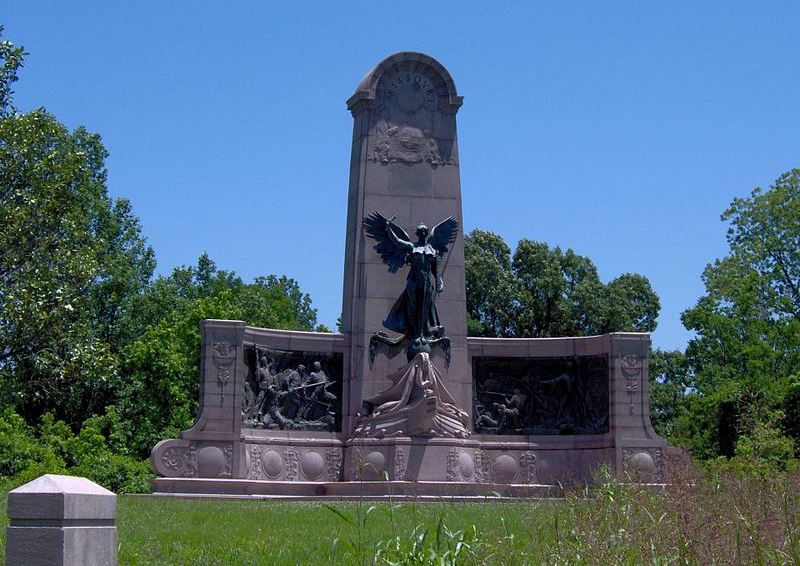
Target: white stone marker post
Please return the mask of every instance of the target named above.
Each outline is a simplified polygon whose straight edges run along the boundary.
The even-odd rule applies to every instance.
[[[8,493],[7,513],[11,523],[7,529],[6,566],[37,566],[41,565],[68,566],[84,566],[117,565],[116,495],[86,478],[46,474]]]

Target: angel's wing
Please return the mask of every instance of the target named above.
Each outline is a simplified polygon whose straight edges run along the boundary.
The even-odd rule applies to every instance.
[[[373,247],[387,265],[390,272],[395,273],[408,262],[409,257],[408,248],[401,246],[391,238],[387,232],[387,225],[388,219],[378,212],[371,213],[371,215],[364,217],[363,221],[366,234],[377,242]],[[400,227],[392,223],[388,223],[388,229],[393,231],[394,235],[400,240],[406,242],[410,242],[410,238],[406,232]]]
[[[452,215],[435,226],[431,231],[427,241],[437,252],[442,257],[448,250],[448,246],[452,244],[456,239],[459,223]]]

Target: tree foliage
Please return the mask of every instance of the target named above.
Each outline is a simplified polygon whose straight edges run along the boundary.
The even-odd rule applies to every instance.
[[[269,275],[245,284],[235,273],[219,270],[205,253],[196,266],[176,268],[170,276],[153,279],[155,257],[127,200],[108,196],[105,160],[108,154],[99,136],[81,127],[71,131],[43,108],[20,114],[13,104],[13,85],[24,62],[25,51],[4,40],[0,44],[0,416],[0,475],[8,475],[14,484],[46,471],[81,473],[114,489],[139,490],[150,466],[140,463],[158,439],[170,437],[190,426],[198,405],[200,321],[206,318],[239,319],[253,325],[284,329],[313,330],[317,318],[310,299],[291,278]]]
[[[650,402],[650,417],[654,428],[659,435],[665,438],[676,439],[676,428],[685,427],[685,419],[689,418],[689,410],[691,399],[689,392],[694,388],[693,374],[684,353],[678,350],[672,351],[665,351],[656,349],[651,351],[649,360],[650,378],[649,398]]]
[[[117,334],[122,315],[150,279],[155,263],[153,253],[142,237],[139,223],[126,200],[109,198],[106,185],[105,150],[99,136],[80,127],[71,132],[42,108],[22,115],[13,110],[10,85],[22,63],[23,52],[4,41],[0,120],[0,372],[3,397],[32,419],[48,410],[75,426],[108,404],[119,376],[116,355],[121,346]]]
[[[10,41],[4,40],[0,40],[0,117],[4,117],[14,111],[13,100],[13,91],[12,86],[18,79],[18,72],[23,66],[26,53],[23,47],[14,46]],[[0,38],[5,28],[0,24]]]
[[[314,330],[316,321],[316,310],[311,307],[311,299],[292,278],[274,276],[258,277],[248,285],[232,272],[219,270],[207,254],[202,254],[196,267],[175,268],[170,276],[157,278],[134,303],[127,324],[136,334],[125,349],[123,372],[126,378],[120,389],[116,408],[122,421],[117,436],[124,436],[123,448],[131,454],[145,455],[159,439],[173,437],[190,426],[198,408],[199,388],[200,322],[205,319],[237,319],[255,326],[281,329]]]
[[[686,355],[694,376],[695,392],[694,426],[702,426],[706,432],[684,431],[698,455],[730,455],[740,452],[752,452],[753,439],[769,440],[771,434],[788,434],[795,444],[799,441],[797,418],[798,411],[797,384],[800,379],[800,168],[784,173],[767,191],[756,188],[748,198],[736,198],[721,217],[730,224],[727,235],[730,252],[706,267],[703,276],[706,292],[694,307],[684,312],[682,318],[684,325],[697,334],[689,343]]]
[[[490,232],[475,230],[465,237],[466,292],[470,334],[483,336],[522,337],[579,336],[619,331],[635,331],[646,332],[654,330],[660,306],[658,298],[645,277],[635,274],[623,274],[607,284],[602,284],[593,261],[569,249],[564,252],[558,247],[550,248],[546,243],[522,239],[513,254],[501,237]]]

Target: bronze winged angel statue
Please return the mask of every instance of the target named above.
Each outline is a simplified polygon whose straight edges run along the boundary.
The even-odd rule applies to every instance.
[[[414,242],[403,228],[394,223],[394,218],[388,219],[379,213],[375,212],[364,218],[365,233],[377,242],[374,248],[388,267],[389,272],[395,273],[402,267],[410,265],[405,290],[397,300],[383,323],[386,328],[402,335],[400,339],[392,339],[384,333],[377,334],[370,343],[371,356],[374,357],[375,339],[393,346],[404,340],[409,340],[408,357],[409,361],[419,352],[431,353],[430,344],[441,343],[449,354],[449,342],[439,319],[435,304],[437,294],[443,292],[442,263],[449,246],[455,241],[459,225],[457,220],[452,216],[440,222],[431,230],[424,224],[419,224],[414,234],[418,237]]]

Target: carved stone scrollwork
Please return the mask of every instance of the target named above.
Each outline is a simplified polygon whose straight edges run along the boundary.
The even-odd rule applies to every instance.
[[[401,447],[397,447],[395,451],[394,458],[394,479],[397,481],[405,481],[405,478],[407,466],[407,457],[405,451]]]
[[[249,479],[257,480],[262,478],[262,463],[261,459],[262,455],[262,451],[260,447],[256,446],[250,447],[250,468]]]
[[[197,477],[197,461],[195,448],[192,444],[187,446],[174,446],[168,447],[160,454],[160,460],[163,467],[168,473],[167,475],[171,477]]]
[[[297,477],[299,456],[297,451],[294,448],[290,447],[283,454],[285,473],[285,479],[288,481],[293,481]]]
[[[458,461],[459,451],[456,447],[452,447],[448,452],[447,461],[447,481],[454,482],[460,480],[460,473]]]
[[[479,449],[474,452],[475,471],[475,475],[477,483],[493,483],[492,466],[492,461],[490,455]]]
[[[327,471],[329,481],[341,481],[342,461],[342,454],[340,449],[328,449],[326,453]]]
[[[352,467],[350,471],[351,477],[354,480],[361,480],[361,472],[365,465],[364,459],[361,447],[355,447],[352,452]]]
[[[621,358],[621,368],[626,380],[625,389],[629,399],[629,414],[634,415],[634,396],[639,391],[642,371],[642,360],[637,354],[627,354]]]
[[[519,459],[521,470],[522,479],[523,483],[532,484],[537,484],[538,480],[536,466],[536,455],[532,452],[529,451],[522,454]]]
[[[473,455],[467,451],[463,451],[456,447],[452,447],[448,452],[447,461],[447,477],[448,481],[457,482],[470,482],[474,481],[481,482],[481,471],[477,465],[478,461],[478,451]]]
[[[220,405],[224,401],[225,393],[225,388],[233,374],[232,368],[236,359],[236,352],[234,347],[229,341],[221,341],[214,343],[212,356],[214,365],[216,369],[216,377],[218,386],[220,389]]]
[[[229,477],[232,477],[233,465],[233,459],[234,449],[232,445],[230,445],[223,448],[223,452],[225,456],[225,463],[224,474]]]

